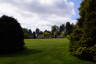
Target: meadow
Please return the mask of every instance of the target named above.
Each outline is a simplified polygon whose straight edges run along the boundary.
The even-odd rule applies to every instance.
[[[95,64],[95,63],[87,61],[84,61],[77,58],[73,56],[72,57],[69,51],[69,45],[70,41],[69,40],[65,38],[66,39],[25,39],[25,44],[26,42],[25,46],[27,47],[27,50],[23,51],[13,54],[4,55],[0,55],[0,64]]]

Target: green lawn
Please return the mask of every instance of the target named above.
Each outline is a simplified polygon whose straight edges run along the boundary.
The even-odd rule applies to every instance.
[[[26,42],[26,46],[28,49],[28,50],[20,52],[15,54],[7,55],[0,55],[0,64],[96,64],[96,63],[94,63],[86,61],[80,60],[77,58],[73,56],[71,56],[68,50],[69,48],[69,40],[67,39],[35,39],[37,40],[31,39],[26,39],[25,42]]]

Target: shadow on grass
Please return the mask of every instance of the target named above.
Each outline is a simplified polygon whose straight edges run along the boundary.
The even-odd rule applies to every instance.
[[[34,54],[38,54],[42,52],[41,50],[29,49],[25,49],[25,50],[14,53],[6,54],[0,54],[0,57],[11,57],[22,56],[26,56]]]

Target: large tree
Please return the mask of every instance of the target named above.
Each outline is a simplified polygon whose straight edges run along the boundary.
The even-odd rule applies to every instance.
[[[17,21],[17,20],[11,17],[5,16],[5,15],[1,17],[0,20],[0,53],[4,53],[2,52],[7,53],[8,53],[17,51],[25,49],[24,48],[24,35],[22,29],[20,25]]]
[[[71,39],[70,37],[71,41],[71,46],[69,47],[71,47],[70,51],[75,55],[81,58],[89,60],[93,60],[96,59],[96,0],[83,0],[83,1],[80,8],[80,19],[78,19],[78,22],[76,26],[76,29],[75,29],[73,34],[71,34]]]

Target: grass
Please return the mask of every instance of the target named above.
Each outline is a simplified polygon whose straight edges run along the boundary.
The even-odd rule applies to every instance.
[[[26,42],[26,46],[28,49],[28,50],[20,52],[15,54],[7,55],[0,55],[0,64],[96,64],[96,63],[91,62],[87,61],[84,61],[79,59],[75,57],[70,55],[69,48],[69,40],[67,39],[26,39],[25,42]]]

